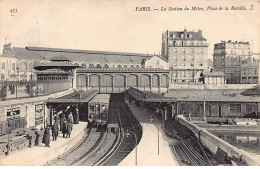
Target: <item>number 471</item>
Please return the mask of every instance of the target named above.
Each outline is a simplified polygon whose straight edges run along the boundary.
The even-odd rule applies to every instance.
[[[17,13],[17,9],[11,9],[10,12],[13,13]]]

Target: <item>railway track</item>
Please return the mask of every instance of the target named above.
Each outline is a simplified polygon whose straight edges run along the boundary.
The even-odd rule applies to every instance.
[[[165,131],[168,135],[172,137],[176,137],[178,139],[179,143],[178,145],[173,146],[173,150],[180,164],[181,165],[200,166],[205,166],[209,165],[210,166],[212,165],[206,154],[202,148],[194,145],[198,145],[199,143],[191,131],[181,126],[177,122],[173,122],[169,121],[165,123]]]
[[[117,165],[134,149],[136,144],[134,136],[126,137],[125,134],[126,130],[131,131],[136,134],[137,138],[137,145],[140,140],[142,135],[142,129],[139,123],[134,117],[131,112],[128,106],[124,101],[124,97],[122,95],[112,94],[111,98],[110,107],[110,111],[116,111],[118,115],[119,122],[119,132],[115,133],[108,133],[104,131],[97,132],[92,129],[88,130],[82,140],[75,146],[67,152],[58,157],[47,164],[45,164],[51,166],[66,165],[66,166],[70,165],[92,166],[92,165],[99,166],[113,166]]]
[[[136,134],[137,140],[137,144],[138,144],[141,138],[142,134],[142,129],[140,125],[136,119],[135,119],[126,103],[124,102],[124,98],[119,98],[114,95],[114,97],[112,94],[111,106],[115,106],[118,111],[119,119],[119,125],[120,129],[118,134],[119,136],[117,140],[117,145],[115,145],[111,152],[99,162],[95,165],[108,166],[115,166],[119,164],[135,147],[136,143],[135,138],[135,136],[131,135],[132,136],[126,138],[125,133],[127,130],[132,132]]]
[[[63,154],[57,158],[46,164],[46,165],[50,166],[54,166],[65,165],[65,166],[72,165],[82,165],[82,164],[88,156],[92,156],[91,155],[94,151],[96,149],[100,146],[106,135],[104,131],[98,132],[94,132],[94,130],[90,128],[86,135],[83,138],[79,143],[67,152]]]

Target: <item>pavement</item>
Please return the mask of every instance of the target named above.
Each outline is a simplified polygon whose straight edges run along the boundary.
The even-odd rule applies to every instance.
[[[160,119],[159,122],[159,155],[158,152],[158,124],[156,120],[153,122],[150,121],[151,115],[155,112],[152,112],[146,109],[139,108],[135,106],[134,102],[133,101],[131,105],[127,102],[134,115],[141,125],[143,130],[143,134],[141,139],[137,147],[137,165],[140,166],[178,166],[180,165],[175,155],[172,150],[172,146],[176,144],[177,140],[173,138],[171,138],[166,135],[162,133],[162,127],[161,129],[162,124]],[[118,165],[121,166],[134,166],[135,164],[135,149]]]
[[[61,132],[59,132],[59,137],[58,135],[57,141],[52,141],[52,136],[51,138],[50,147],[46,147],[41,142],[39,146],[34,146],[31,148],[29,148],[22,150],[14,152],[11,152],[10,155],[0,159],[0,166],[39,166],[45,164],[55,158],[67,151],[75,145],[76,145],[78,141],[80,141],[82,137],[83,137],[85,132],[84,131],[87,126],[87,122],[81,122],[78,124],[74,124],[73,127],[72,133],[70,138],[63,138]]]

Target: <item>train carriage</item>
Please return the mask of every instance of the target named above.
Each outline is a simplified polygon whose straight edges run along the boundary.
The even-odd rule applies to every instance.
[[[109,104],[110,94],[97,94],[90,102],[89,100],[88,120],[90,126],[106,125],[108,120],[108,116]]]

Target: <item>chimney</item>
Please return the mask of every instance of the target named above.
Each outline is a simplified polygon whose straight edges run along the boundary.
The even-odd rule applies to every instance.
[[[184,33],[186,36],[187,32],[187,29],[184,29]]]
[[[198,36],[201,37],[202,37],[202,30],[199,30],[198,32]]]
[[[6,43],[3,47],[3,53],[4,53],[11,50],[11,43],[7,44]]]

